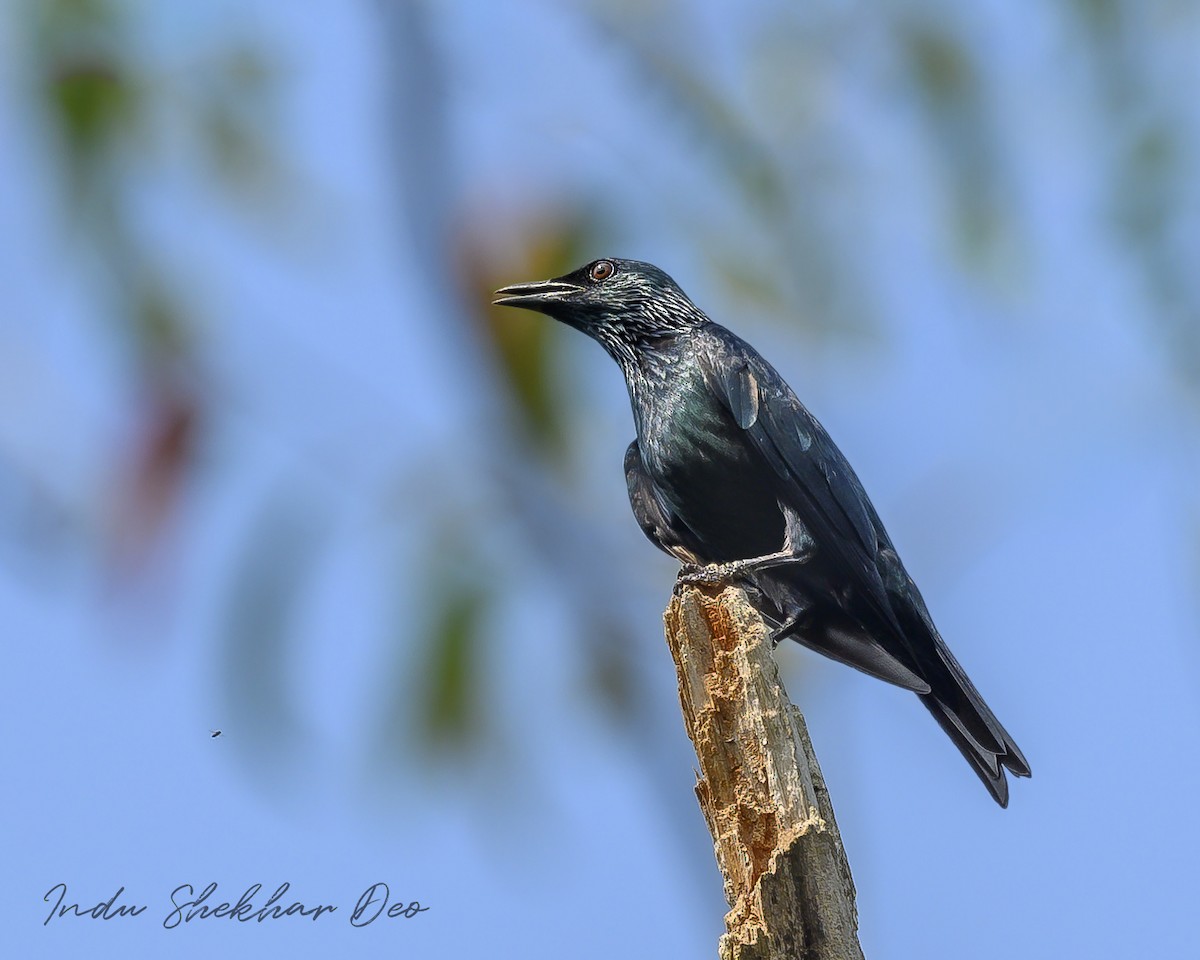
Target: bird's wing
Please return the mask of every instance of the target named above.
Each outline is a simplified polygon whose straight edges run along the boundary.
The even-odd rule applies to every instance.
[[[702,551],[699,542],[691,535],[691,531],[677,518],[644,468],[636,440],[629,445],[624,458],[624,467],[630,501],[638,524],[651,542],[683,563],[699,564]]]
[[[1008,789],[1002,767],[1020,777],[1031,774],[1027,759],[991,711],[943,641],[912,578],[907,574],[857,476],[817,420],[807,411],[775,370],[750,346],[714,323],[699,355],[706,382],[780,480],[779,500],[796,510],[827,564],[832,559],[840,580],[852,589],[856,598],[851,613],[863,625],[842,637],[838,629],[796,634],[796,639],[834,658],[915,691],[970,763],[1001,807],[1007,804]],[[906,675],[920,678],[925,690],[906,680]]]
[[[900,633],[876,562],[880,546],[867,496],[852,468],[816,419],[806,409],[778,373],[747,343],[714,323],[698,357],[709,388],[728,409],[752,445],[779,477],[780,500],[791,504],[805,522],[821,552],[836,563],[848,582],[870,604],[884,624]]]

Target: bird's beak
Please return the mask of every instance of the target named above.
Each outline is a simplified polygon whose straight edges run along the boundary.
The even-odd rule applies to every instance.
[[[536,282],[515,284],[504,287],[496,291],[493,304],[539,310],[547,306],[561,301],[583,290],[580,286],[560,280],[548,280]]]

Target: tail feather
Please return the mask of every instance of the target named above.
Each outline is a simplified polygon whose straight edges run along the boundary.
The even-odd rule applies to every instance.
[[[888,623],[872,615],[860,621],[857,614],[829,604],[814,605],[789,579],[775,573],[757,577],[753,585],[764,604],[760,607],[778,628],[773,639],[777,642],[787,636],[825,655],[916,693],[1001,807],[1007,807],[1009,792],[1006,771],[1020,777],[1030,777],[1030,766],[1013,739],[996,718],[938,633],[913,582],[901,571],[888,585],[893,618]]]
[[[940,651],[948,669],[939,677],[930,676],[932,692],[918,697],[968,761],[999,805],[1006,808],[1008,800],[1008,786],[1004,771],[1023,777],[1031,776],[1028,763],[1013,739],[999,722],[944,645],[939,643]]]
[[[968,736],[964,732],[962,725],[948,707],[933,694],[920,696],[921,700],[960,751],[994,799],[1004,809],[1008,804],[1009,792],[1007,780],[1001,768],[998,754],[984,750]]]
[[[936,630],[915,584],[905,575],[907,590],[900,596],[893,596],[893,608],[904,631],[905,641],[918,667],[918,672],[930,683],[931,693],[919,697],[968,761],[996,801],[1003,807],[1007,806],[1008,792],[1005,770],[1019,777],[1030,777],[1029,764],[1015,742],[995,716]]]
[[[938,635],[936,642],[938,658],[946,670],[941,677],[929,676],[934,695],[938,698],[947,717],[964,731],[975,752],[992,755],[998,763],[1017,776],[1030,777],[1030,770],[1027,760],[1011,736],[997,719],[955,658]],[[939,712],[927,703],[927,707],[938,716]]]

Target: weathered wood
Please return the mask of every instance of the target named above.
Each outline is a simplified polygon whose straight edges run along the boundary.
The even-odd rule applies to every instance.
[[[863,960],[858,940],[854,886],[828,794],[801,714],[790,702],[778,675],[766,626],[738,588],[713,592],[686,586],[675,595],[665,614],[667,640],[677,668],[684,719],[699,760],[698,798],[710,829],[730,908],[718,952],[722,960]]]

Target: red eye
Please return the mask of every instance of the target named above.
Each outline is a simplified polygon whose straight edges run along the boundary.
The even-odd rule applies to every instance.
[[[611,261],[605,260],[599,260],[592,266],[589,274],[592,280],[598,282],[606,280],[615,273],[615,266]]]

